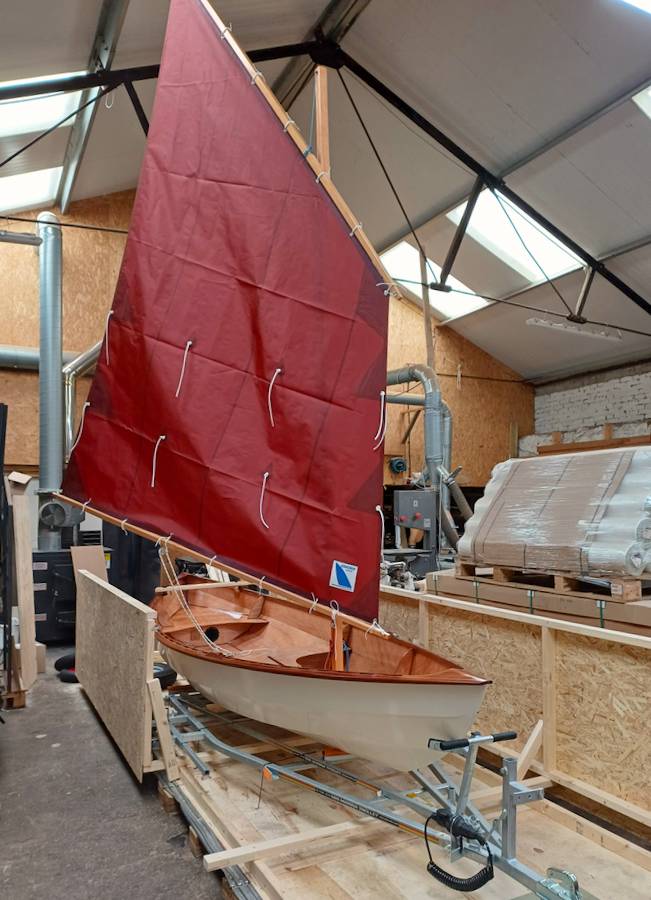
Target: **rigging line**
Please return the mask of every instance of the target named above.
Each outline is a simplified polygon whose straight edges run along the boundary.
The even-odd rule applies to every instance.
[[[421,131],[411,127],[408,120],[404,119],[400,114],[387,103],[353,72],[349,70],[348,73],[358,84],[362,88],[372,97],[390,114],[404,127],[420,140],[423,144],[431,149],[444,159],[454,165],[461,171],[467,174],[473,174],[470,169],[442,148],[432,140],[428,139]]]
[[[452,291],[444,293],[456,293],[475,298],[485,300],[490,303],[503,304],[532,312],[536,312],[566,320],[568,317],[563,313],[516,302],[512,300],[498,298],[474,292],[457,289],[453,289]],[[633,334],[647,337],[651,337],[651,333],[629,328],[618,324],[600,322],[586,318],[585,323],[627,332]],[[397,277],[396,282],[404,284],[412,284],[425,287],[430,287],[422,282]],[[442,327],[455,320],[449,318],[439,323],[438,327]]]
[[[91,104],[96,102],[102,97],[114,89],[114,87],[107,87],[100,90],[98,94],[67,115],[49,128],[38,135],[35,138],[0,162],[0,169],[4,166],[48,135],[54,131],[68,120],[76,116],[78,113]]]
[[[94,225],[87,225],[79,223],[65,222],[59,222],[57,227],[66,227],[103,232],[119,234],[128,234],[128,230]],[[38,220],[33,218],[15,216],[0,214],[0,219],[17,222],[38,224]]]
[[[417,235],[414,227],[404,206],[375,144],[362,117],[349,89],[339,69],[337,74],[347,96],[352,106],[356,116],[368,140],[372,150],[392,192],[402,212],[409,229],[423,259],[424,258],[435,282],[439,281],[438,280],[425,251]]]
[[[493,195],[497,200],[504,213],[511,225],[522,246],[540,271],[548,284],[556,294],[569,313],[572,314],[573,311],[559,290],[547,274],[544,269],[526,243],[511,216],[510,216],[505,204],[500,196],[498,191],[492,190]]]

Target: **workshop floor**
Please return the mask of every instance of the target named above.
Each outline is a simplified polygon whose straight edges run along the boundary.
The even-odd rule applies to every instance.
[[[201,859],[193,858],[187,845],[187,829],[181,817],[164,813],[158,801],[154,777],[142,787],[134,780],[78,685],[60,683],[52,662],[65,652],[64,648],[48,649],[47,673],[40,676],[25,709],[1,712],[6,724],[0,724],[0,896],[9,900],[118,900],[131,897],[139,899],[212,900],[221,896],[216,876],[203,871]]]

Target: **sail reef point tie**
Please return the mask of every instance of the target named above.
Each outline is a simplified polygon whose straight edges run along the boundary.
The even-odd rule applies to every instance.
[[[264,473],[260,495],[259,504],[259,515],[262,525],[267,529],[269,529],[269,526],[264,517],[263,510],[263,504],[267,481],[269,477],[270,473],[268,471]]]
[[[87,408],[91,405],[90,402],[86,401],[83,406],[82,411],[80,424],[78,432],[76,437],[70,449],[70,455],[76,447],[79,442],[82,435],[83,428],[85,419],[85,415]]]
[[[275,427],[275,423],[273,414],[272,403],[272,391],[273,387],[278,375],[282,373],[282,368],[276,368],[276,369],[269,384],[268,391],[267,399],[269,415],[272,428]]]
[[[185,372],[188,353],[193,344],[193,340],[188,340],[186,343],[180,374],[175,394],[175,397],[178,398],[180,393],[183,380]]]
[[[150,487],[154,488],[155,486],[156,471],[157,457],[159,447],[162,441],[166,440],[166,435],[160,435],[157,440],[153,453],[152,462],[152,471],[151,478]]]

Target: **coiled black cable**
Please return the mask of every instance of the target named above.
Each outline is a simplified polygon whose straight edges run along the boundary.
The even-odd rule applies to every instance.
[[[485,866],[478,872],[466,878],[462,878],[452,874],[443,869],[434,862],[432,855],[427,831],[430,821],[434,820],[439,824],[436,814],[431,814],[426,820],[424,828],[424,835],[429,861],[427,865],[427,871],[437,880],[449,888],[461,892],[471,892],[479,889],[494,878],[493,859],[490,847],[483,837],[477,834],[473,838],[485,847],[487,854],[487,861]],[[454,818],[451,823],[454,825]]]

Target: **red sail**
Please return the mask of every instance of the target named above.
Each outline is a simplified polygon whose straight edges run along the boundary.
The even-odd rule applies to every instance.
[[[173,0],[150,131],[119,281],[81,434],[65,476],[64,493],[112,514],[244,570],[370,618],[377,614],[383,450],[377,443],[383,411],[381,392],[386,382],[387,298],[378,283],[383,280],[276,115],[199,0]]]

